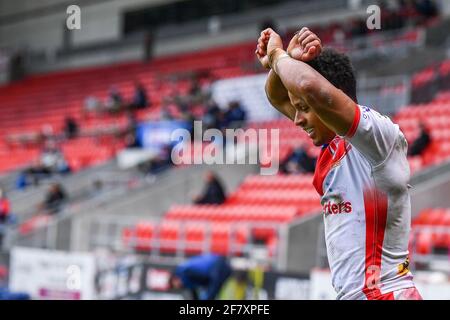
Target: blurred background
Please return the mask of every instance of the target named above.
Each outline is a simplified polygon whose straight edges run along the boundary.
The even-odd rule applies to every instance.
[[[410,243],[410,266],[424,299],[450,299],[450,37],[450,1],[409,0],[224,0],[216,1],[194,0],[0,0],[0,288],[2,298],[27,296],[33,299],[187,299],[190,293],[168,288],[170,271],[190,257],[211,252],[229,257],[233,271],[217,298],[230,299],[335,299],[326,257],[320,200],[311,183],[318,150],[309,141],[306,135],[268,105],[264,90],[266,74],[253,54],[260,31],[269,26],[281,33],[286,45],[296,31],[305,25],[320,36],[323,44],[349,54],[357,74],[359,102],[389,115],[402,129],[410,145],[412,224]],[[279,129],[280,173],[270,176],[261,175],[259,164],[209,165],[174,164],[170,157],[174,142],[169,138],[174,129],[183,128],[192,131],[194,120],[202,120],[202,129]],[[381,8],[381,29],[367,28],[368,6],[374,4]],[[235,156],[245,159],[249,150],[233,147],[246,142],[238,139],[225,145],[236,151]],[[205,151],[191,148],[192,156]],[[189,144],[202,138],[198,133]]]

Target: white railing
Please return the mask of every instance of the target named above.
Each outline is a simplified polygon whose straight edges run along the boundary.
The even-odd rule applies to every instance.
[[[357,83],[358,89],[358,101],[361,105],[365,105],[378,111],[383,114],[390,115],[396,114],[402,108],[409,104],[411,95],[411,84],[410,77],[406,76],[390,76],[388,77],[366,78],[363,77],[359,78]]]
[[[352,59],[362,59],[369,58],[376,55],[380,55],[392,58],[392,57],[406,54],[410,48],[415,48],[424,47],[426,33],[423,28],[412,29],[406,28],[402,30],[392,30],[356,37],[343,41],[330,43],[328,46],[347,53]],[[409,34],[411,32],[417,32],[415,39],[405,39],[404,36]]]
[[[212,251],[212,227],[215,222],[188,220],[190,221],[172,220],[170,221],[178,225],[178,238],[170,240],[163,240],[159,237],[161,230],[161,220],[153,219],[147,219],[143,220],[142,217],[125,217],[103,216],[89,219],[83,225],[87,235],[88,250],[91,251],[100,248],[106,248],[118,252],[134,252],[138,247],[145,248],[141,251],[147,253],[152,257],[159,257],[165,255],[163,251],[169,251],[179,258],[183,258],[190,252],[206,253]],[[277,224],[261,222],[238,222],[230,222],[230,234],[227,245],[228,256],[242,256],[251,257],[255,254],[260,253],[265,246],[252,243],[252,232],[257,229],[273,230],[280,240],[281,223]],[[135,228],[138,222],[143,223],[150,223],[154,226],[152,237],[148,239],[141,239],[134,233],[125,244],[123,237],[123,230],[126,228]],[[187,225],[192,226],[192,222],[203,227],[204,233],[203,239],[187,241],[186,232]],[[246,228],[245,232],[249,235],[246,243],[238,243],[237,239],[238,233]],[[267,252],[267,259],[276,264],[278,251],[276,247],[272,255]]]

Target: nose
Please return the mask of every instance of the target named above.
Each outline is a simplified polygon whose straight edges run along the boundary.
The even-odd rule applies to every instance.
[[[306,118],[297,110],[296,110],[294,122],[295,125],[298,126],[304,127],[306,123]]]

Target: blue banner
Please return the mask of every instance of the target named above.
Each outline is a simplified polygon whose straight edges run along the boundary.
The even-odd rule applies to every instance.
[[[177,129],[182,129],[191,130],[192,124],[186,121],[178,121],[172,120],[170,121],[161,121],[147,122],[139,125],[136,134],[139,145],[143,148],[154,149],[161,149],[169,145],[173,146],[177,141],[171,141],[171,136],[173,132]]]

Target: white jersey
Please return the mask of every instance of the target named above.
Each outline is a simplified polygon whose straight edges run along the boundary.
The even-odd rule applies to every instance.
[[[333,285],[338,294],[336,299],[377,299],[388,293],[402,289],[414,287],[413,278],[408,268],[408,244],[411,221],[410,198],[408,190],[408,183],[410,176],[409,165],[407,159],[407,142],[399,127],[388,118],[364,106],[358,106],[352,126],[345,137],[336,136],[329,144],[323,147],[317,162],[313,185],[320,194],[323,208],[326,244]]]

